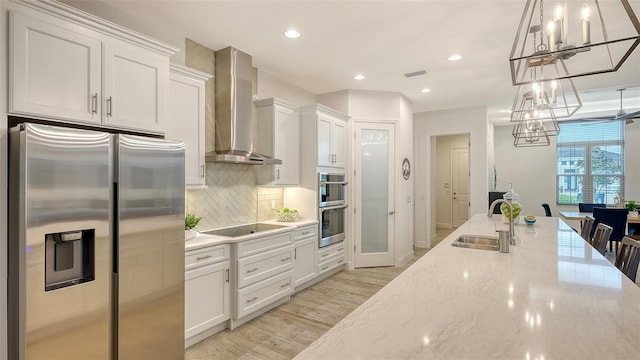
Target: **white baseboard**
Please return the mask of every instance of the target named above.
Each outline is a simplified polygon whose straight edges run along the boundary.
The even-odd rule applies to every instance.
[[[185,349],[213,335],[224,330],[228,327],[228,321],[224,322],[204,331],[185,340]]]
[[[436,223],[436,228],[443,228],[452,229],[453,227],[451,223]]]
[[[407,263],[412,259],[414,255],[414,251],[412,250],[411,249],[408,253],[398,259],[396,264],[394,265],[397,266],[401,266]]]
[[[418,248],[429,248],[430,243],[428,241],[424,240],[420,241],[416,241],[414,244],[415,247]]]

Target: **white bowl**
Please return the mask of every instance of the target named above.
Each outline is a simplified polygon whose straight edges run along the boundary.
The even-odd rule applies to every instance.
[[[277,221],[282,222],[290,222],[295,221],[298,215],[297,211],[293,212],[275,212],[276,218]]]

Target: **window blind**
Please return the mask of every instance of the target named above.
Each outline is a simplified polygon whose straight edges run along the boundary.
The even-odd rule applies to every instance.
[[[598,203],[604,203],[613,204],[615,196],[619,193],[624,195],[624,121],[590,120],[570,121],[560,123],[560,133],[557,140],[557,149],[556,184],[557,204]]]

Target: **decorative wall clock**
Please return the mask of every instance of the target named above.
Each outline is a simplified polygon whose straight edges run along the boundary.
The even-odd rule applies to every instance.
[[[402,174],[404,179],[407,180],[410,178],[411,171],[411,167],[410,162],[408,159],[409,158],[404,158],[402,164]]]

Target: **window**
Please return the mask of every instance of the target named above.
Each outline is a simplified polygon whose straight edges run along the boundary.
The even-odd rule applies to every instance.
[[[624,121],[575,121],[560,122],[560,132],[557,143],[556,189],[557,193],[557,205],[572,205],[580,202],[589,203],[604,203],[613,204],[615,196],[619,193],[624,195]]]

